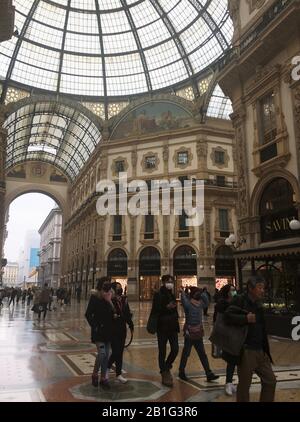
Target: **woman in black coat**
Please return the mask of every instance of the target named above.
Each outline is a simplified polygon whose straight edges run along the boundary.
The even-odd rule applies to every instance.
[[[112,300],[116,313],[114,317],[112,333],[112,339],[111,343],[112,353],[109,359],[108,366],[109,370],[112,366],[114,362],[116,366],[116,376],[118,381],[123,384],[127,383],[127,379],[122,376],[123,356],[124,351],[127,332],[127,328],[126,326],[127,324],[132,332],[134,330],[134,326],[132,320],[132,315],[129,306],[127,297],[123,295],[123,290],[121,284],[115,281],[112,285],[114,293]]]
[[[234,296],[237,294],[234,286],[230,284],[226,284],[219,292],[218,295],[218,299],[216,304],[213,319],[214,324],[218,313],[224,314],[226,310],[229,306]],[[227,362],[226,374],[226,378],[225,393],[231,397],[236,392],[236,386],[233,385],[233,377],[235,370],[236,364],[232,360],[232,356],[224,351],[222,353],[222,359]]]
[[[85,316],[91,328],[91,341],[97,346],[97,356],[95,362],[94,370],[92,376],[92,382],[93,386],[98,387],[99,383],[99,369],[101,369],[100,386],[105,389],[109,389],[110,388],[107,376],[107,369],[112,337],[112,329],[115,310],[111,300],[112,300],[112,296],[111,283],[109,278],[104,277],[99,279],[96,290],[92,290],[91,296],[88,305]]]

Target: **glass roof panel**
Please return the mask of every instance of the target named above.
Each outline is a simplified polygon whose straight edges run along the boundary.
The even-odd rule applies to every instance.
[[[195,74],[198,79],[210,64],[221,56],[230,48],[233,31],[226,0],[62,0],[15,0],[16,14],[15,22],[19,35],[14,35],[13,40],[0,44],[0,78],[8,83],[22,83],[25,89],[38,88],[57,93],[65,93],[83,97],[82,101],[90,101],[90,96],[107,103],[112,101],[105,96],[123,97],[117,101],[127,101],[129,96],[172,86],[180,82],[186,82],[187,86],[196,85],[193,78]],[[118,69],[116,63],[120,64]]]
[[[58,166],[72,180],[77,176],[101,139],[101,134],[99,130],[91,120],[79,111],[63,104],[47,102],[41,102],[25,105],[9,116],[4,125],[8,132],[8,139],[6,168],[12,167],[19,162],[34,159],[49,162]]]
[[[170,11],[168,16],[177,31],[181,31],[181,30],[186,28],[193,20],[197,18],[198,14],[196,10],[188,0],[183,0],[174,7],[174,9]]]
[[[216,85],[216,86],[212,95],[210,101],[207,113],[207,116],[216,118],[225,119],[230,119],[230,114],[233,112],[231,100],[227,97],[225,95],[219,85]]]

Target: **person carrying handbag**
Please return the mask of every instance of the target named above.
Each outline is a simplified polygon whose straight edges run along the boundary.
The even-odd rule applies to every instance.
[[[215,375],[210,368],[208,359],[204,347],[203,339],[204,333],[202,320],[203,314],[203,307],[207,305],[207,299],[205,294],[203,297],[201,289],[195,287],[191,289],[190,300],[182,288],[181,291],[181,299],[185,314],[186,320],[184,328],[184,347],[182,353],[179,370],[179,378],[187,382],[188,379],[185,373],[185,368],[193,346],[196,350],[202,365],[205,371],[208,383],[219,378],[219,376]]]

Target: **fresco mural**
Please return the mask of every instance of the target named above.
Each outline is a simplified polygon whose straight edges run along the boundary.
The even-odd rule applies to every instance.
[[[54,170],[50,176],[50,181],[53,182],[68,183],[68,181],[64,175],[56,170]]]
[[[26,174],[25,167],[23,165],[19,165],[21,166],[18,166],[8,172],[7,177],[18,178],[26,178]]]
[[[115,129],[112,135],[112,139],[117,139],[130,136],[147,134],[180,129],[190,127],[194,124],[194,120],[192,116],[188,111],[173,103],[165,101],[160,101],[158,102],[149,102],[138,107],[134,110],[128,113]]]

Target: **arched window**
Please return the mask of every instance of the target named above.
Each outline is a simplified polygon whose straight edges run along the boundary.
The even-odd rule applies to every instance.
[[[186,275],[184,276],[193,275],[197,275],[197,255],[195,250],[189,246],[185,245],[177,248],[174,253],[173,263],[174,267],[174,276],[181,275]]]
[[[262,194],[259,206],[261,229],[261,242],[268,242],[300,235],[298,232],[293,232],[289,226],[290,221],[294,218],[298,219],[298,211],[295,205],[295,194],[292,186],[285,178],[276,178],[268,184]]]
[[[215,261],[216,272],[216,276],[220,277],[231,276],[235,276],[235,263],[232,250],[229,246],[221,245],[216,251],[215,255],[216,263]]]
[[[160,275],[161,273],[161,258],[159,250],[153,247],[148,247],[144,249],[143,249],[140,254],[139,265],[139,272],[140,276],[155,275]]]
[[[108,257],[107,264],[107,274],[109,277],[118,276],[127,276],[127,254],[121,249],[116,249],[112,251],[111,251]]]

